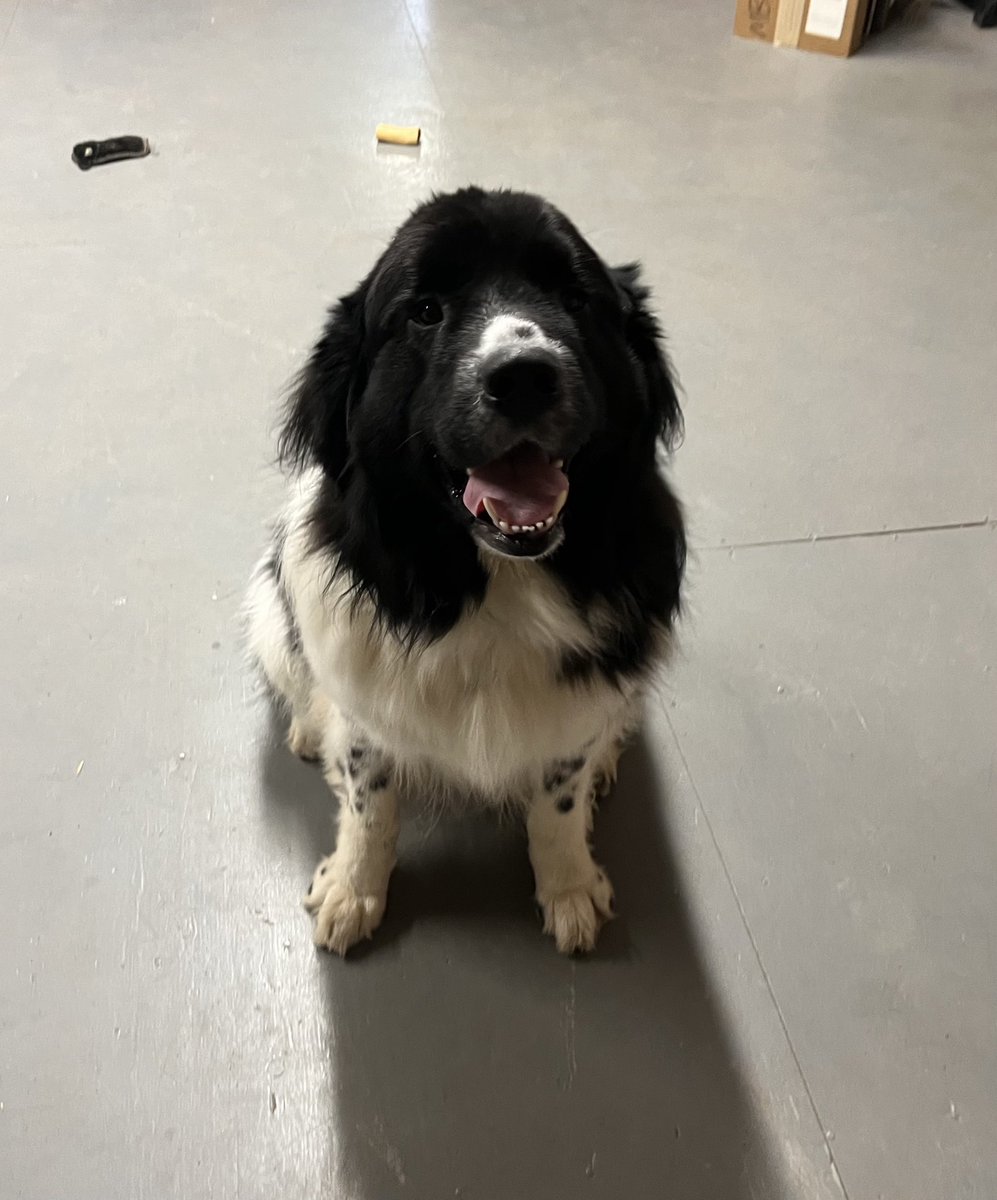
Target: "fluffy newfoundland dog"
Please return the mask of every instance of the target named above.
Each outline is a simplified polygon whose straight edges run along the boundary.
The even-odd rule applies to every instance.
[[[594,798],[614,781],[619,749],[639,718],[642,691],[665,650],[678,605],[686,542],[679,505],[658,471],[656,450],[675,435],[681,419],[676,393],[636,267],[609,269],[559,210],[534,195],[471,188],[435,198],[413,212],[358,289],[338,302],[291,396],[280,441],[281,459],[292,471],[289,499],[253,577],[246,607],[251,652],[290,713],[289,747],[302,757],[319,759],[340,807],[336,850],[318,865],[304,903],[315,915],[315,943],[342,954],[377,928],[383,914],[396,851],[399,796],[509,806],[523,815],[545,929],[563,952],[589,951],[614,907],[611,884],[589,850]]]

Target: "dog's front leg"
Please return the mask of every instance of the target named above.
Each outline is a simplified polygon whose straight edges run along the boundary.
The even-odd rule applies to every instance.
[[[370,938],[383,917],[390,875],[396,860],[396,846],[399,828],[397,786],[390,758],[344,722],[334,723],[324,745],[325,777],[340,800],[338,835],[334,852],[318,864],[304,902],[306,908],[315,913],[314,943],[342,955],[361,939]]]
[[[593,950],[600,926],[614,914],[613,889],[604,870],[595,863],[589,847],[597,766],[580,754],[577,758],[551,762],[545,771],[542,785],[532,799],[527,812],[529,851],[536,884],[536,897],[543,911],[545,931],[553,936],[560,951],[567,953]]]

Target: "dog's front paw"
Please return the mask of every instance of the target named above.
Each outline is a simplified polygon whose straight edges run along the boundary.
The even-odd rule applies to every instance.
[[[554,937],[558,950],[566,954],[593,951],[598,933],[603,923],[614,915],[613,889],[605,873],[600,870],[590,880],[577,886],[539,897],[544,917],[544,931]]]
[[[315,728],[306,721],[298,718],[292,718],[287,738],[287,744],[292,753],[306,762],[319,762],[322,757],[322,732],[320,728]]]
[[[312,884],[304,899],[304,906],[316,915],[313,937],[315,944],[342,956],[357,943],[372,936],[382,920],[386,903],[386,895],[360,891],[337,875],[332,855],[320,864],[315,873]]]

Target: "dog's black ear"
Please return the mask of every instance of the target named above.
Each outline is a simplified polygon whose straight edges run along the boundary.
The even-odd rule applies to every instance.
[[[340,300],[331,310],[322,336],[292,389],[278,440],[278,457],[282,465],[300,468],[311,463],[318,463],[334,478],[341,477],[349,458],[348,425],[351,405],[365,387],[364,346],[364,291],[363,287]]]
[[[623,308],[625,335],[632,353],[641,368],[647,401],[656,436],[660,437],[667,448],[671,448],[682,439],[683,419],[670,364],[664,348],[659,324],[648,305],[650,290],[640,282],[640,269],[636,263],[612,269],[611,273],[619,291]]]

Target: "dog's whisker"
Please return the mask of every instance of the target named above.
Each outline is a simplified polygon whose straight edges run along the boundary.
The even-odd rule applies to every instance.
[[[424,432],[423,430],[415,430],[396,447],[396,452],[401,450],[417,438],[423,436]]]

